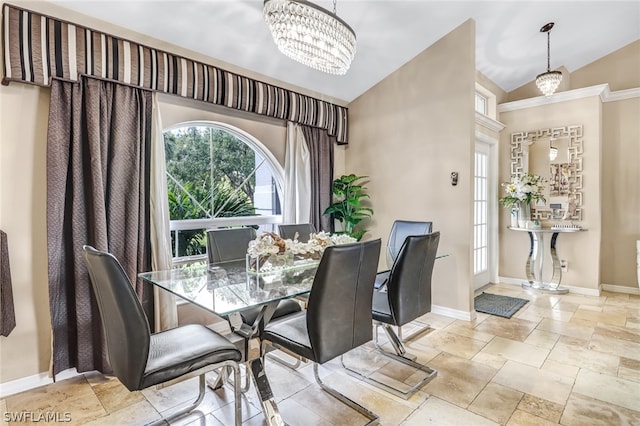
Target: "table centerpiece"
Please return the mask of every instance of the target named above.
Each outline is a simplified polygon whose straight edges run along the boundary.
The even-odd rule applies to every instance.
[[[246,259],[247,272],[264,273],[318,264],[326,247],[333,245],[345,244],[357,242],[355,238],[342,234],[333,234],[322,232],[310,234],[309,242],[304,243],[297,240],[297,232],[293,239],[284,239],[272,232],[267,232],[260,235],[255,239],[249,242]]]

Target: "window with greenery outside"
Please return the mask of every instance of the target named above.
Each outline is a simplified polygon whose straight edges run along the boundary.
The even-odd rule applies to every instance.
[[[169,130],[164,133],[169,208],[171,220],[200,219],[227,217],[250,216],[258,214],[279,214],[280,207],[278,197],[270,195],[271,200],[267,200],[264,206],[258,206],[260,197],[256,192],[256,184],[276,186],[272,174],[263,157],[245,142],[226,130],[212,125],[188,125]],[[206,238],[205,229],[173,231],[171,236],[174,257],[190,256],[206,253]]]

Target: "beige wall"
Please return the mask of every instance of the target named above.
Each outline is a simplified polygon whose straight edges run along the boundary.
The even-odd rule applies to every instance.
[[[476,71],[476,82],[486,89],[487,89],[495,96],[496,100],[496,104],[505,103],[508,99],[508,93],[506,92],[487,77],[479,71]]]
[[[571,73],[571,88],[573,89],[608,83],[611,91],[616,91],[636,88],[640,88],[640,39],[599,59]]]
[[[46,127],[48,112],[49,90],[22,84],[15,84],[8,86],[0,86],[0,228],[7,233],[16,323],[16,327],[8,337],[0,337],[0,383],[47,371],[49,366],[50,342],[50,321],[47,270],[46,231]]]
[[[640,98],[603,103],[602,177],[602,207],[601,283],[606,284],[638,288],[636,262],[636,240],[640,240],[640,169],[638,165],[640,161]]]
[[[640,98],[603,103],[602,172],[602,238],[600,263],[602,284],[638,289],[636,241],[640,239],[640,169],[637,165],[640,161]],[[632,89],[640,89],[640,39],[572,73],[572,84],[575,88],[607,83],[612,91]]]
[[[394,219],[429,220],[434,221],[434,229],[441,232],[440,251],[450,253],[450,257],[437,261],[433,281],[433,304],[468,313],[472,311],[471,271],[472,215],[472,155],[474,148],[475,38],[475,22],[467,21],[372,88],[349,105],[350,122],[349,145],[346,151],[346,172],[369,176],[370,181],[368,185],[375,214],[369,224],[370,231],[365,238],[382,237],[384,245]],[[450,186],[450,174],[453,170],[460,173],[458,186]]]
[[[515,132],[579,125],[583,126],[583,219],[580,223],[587,231],[579,233],[560,235],[557,242],[558,256],[568,261],[568,273],[563,273],[562,284],[597,291],[600,283],[600,269],[601,205],[600,189],[601,185],[601,158],[600,153],[602,129],[601,102],[597,95],[588,98],[534,107],[501,113],[499,119],[506,127],[500,137],[500,165],[499,178],[501,183],[510,180],[510,135]],[[525,264],[529,249],[529,240],[526,234],[507,230],[509,219],[507,209],[501,209],[499,243],[499,270],[502,277],[526,279]],[[504,195],[502,188],[499,197]]]

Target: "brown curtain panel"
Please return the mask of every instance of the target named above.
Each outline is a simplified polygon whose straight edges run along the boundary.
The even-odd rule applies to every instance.
[[[153,292],[137,278],[137,272],[150,270],[149,217],[148,211],[152,100],[152,95],[149,91],[91,78],[81,77],[78,83],[52,80],[47,145],[47,230],[50,306],[53,335],[53,374],[75,366],[79,372],[94,370],[110,372],[99,314],[82,254],[82,247],[85,243],[110,252],[118,258],[132,282],[149,318],[153,318]]]
[[[0,335],[5,337],[9,335],[16,325],[10,268],[9,253],[7,235],[4,231],[0,230]]]
[[[328,135],[327,131],[322,129],[306,126],[302,126],[302,131],[310,153],[311,175],[311,198],[310,221],[318,231],[334,232],[334,226],[332,217],[323,215],[323,213],[332,203],[332,191],[334,160],[334,146],[336,138]]]

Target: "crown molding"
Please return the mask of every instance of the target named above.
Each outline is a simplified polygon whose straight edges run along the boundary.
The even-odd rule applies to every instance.
[[[611,92],[608,84],[602,84],[583,88],[556,93],[548,97],[542,96],[499,104],[497,108],[499,112],[506,112],[529,108],[569,101],[595,96],[599,96],[602,102],[609,102],[640,97],[640,88],[629,89]]]
[[[504,124],[476,111],[476,123],[485,128],[491,130],[495,132],[499,132],[506,127]]]
[[[604,102],[610,102],[623,100],[636,98],[640,98],[640,86],[639,88],[635,88],[611,92],[607,89],[606,96],[601,100]]]
[[[487,116],[476,111],[475,114],[475,123],[485,128],[495,132],[500,132],[507,126]]]

